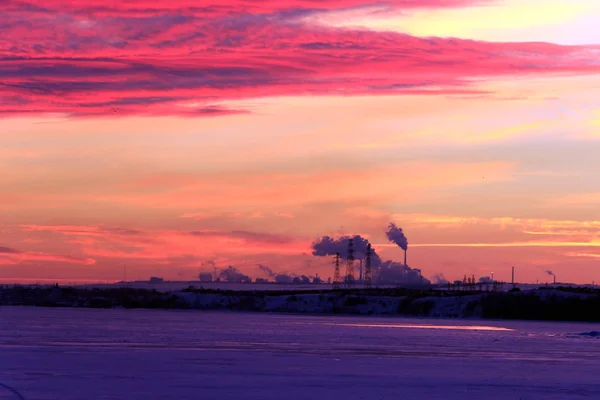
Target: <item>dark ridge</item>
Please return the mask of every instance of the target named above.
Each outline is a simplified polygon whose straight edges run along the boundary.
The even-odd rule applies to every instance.
[[[49,307],[180,309],[246,311],[257,312],[279,312],[321,314],[386,315],[432,317],[480,318],[502,319],[600,322],[600,289],[562,287],[516,292],[452,291],[429,289],[379,288],[369,289],[251,291],[218,290],[191,287],[177,292],[160,292],[154,289],[114,288],[88,288],[60,287],[56,285],[51,287],[9,286],[0,288],[0,306],[26,306]],[[448,314],[441,314],[435,310],[439,298],[445,298],[445,302],[451,305],[453,311]],[[268,302],[276,298],[281,298],[276,302]]]

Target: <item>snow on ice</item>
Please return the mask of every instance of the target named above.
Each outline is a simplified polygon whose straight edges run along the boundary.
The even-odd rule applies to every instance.
[[[18,390],[27,400],[140,399],[201,399],[260,400],[379,399],[542,400],[583,398],[600,399],[600,348],[594,336],[579,333],[600,331],[598,324],[503,321],[438,320],[394,318],[310,316],[222,312],[27,308],[23,307],[1,307],[0,312],[0,381]],[[17,399],[12,394],[0,388],[0,399]]]

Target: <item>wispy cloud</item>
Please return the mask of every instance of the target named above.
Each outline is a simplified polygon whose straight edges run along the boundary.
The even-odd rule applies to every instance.
[[[91,265],[95,264],[95,260],[93,258],[83,257],[79,257],[68,255],[51,254],[47,253],[23,251],[8,247],[0,246],[0,265],[11,265],[25,263],[37,263],[41,262],[81,264],[84,265]]]
[[[600,192],[593,192],[589,193],[573,193],[553,198],[547,200],[545,205],[550,206],[569,206],[594,205],[600,203]]]
[[[567,252],[569,253],[564,254],[569,257],[584,258],[600,258],[600,253],[595,253],[575,252]]]
[[[87,236],[127,235],[125,236],[138,235],[143,233],[142,231],[134,229],[113,227],[97,226],[58,225],[21,225],[18,227],[26,231],[49,231],[66,235]]]
[[[211,229],[193,230],[145,230],[118,228],[109,228],[94,226],[24,225],[19,228],[25,231],[56,233],[67,238],[75,236],[76,240],[66,239],[69,243],[78,246],[81,252],[91,257],[134,259],[144,259],[159,263],[167,259],[192,255],[196,257],[204,257],[229,254],[246,255],[272,253],[284,254],[288,253],[297,254],[309,248],[311,239],[293,237],[281,234],[242,230],[215,230]]]
[[[259,212],[246,212],[248,213],[240,212],[201,212],[199,213],[186,213],[180,216],[182,218],[186,218],[195,220],[200,221],[214,219],[232,219],[241,220],[239,219],[251,220],[260,219],[264,217],[263,213]]]

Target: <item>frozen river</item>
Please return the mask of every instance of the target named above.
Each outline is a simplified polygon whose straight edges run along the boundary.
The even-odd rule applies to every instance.
[[[16,388],[28,400],[163,399],[288,400],[353,399],[377,400],[444,399],[600,399],[600,338],[589,332],[600,331],[599,324],[436,320],[389,318],[303,316],[182,311],[56,309],[0,307],[0,383]],[[0,386],[0,399],[18,399]]]

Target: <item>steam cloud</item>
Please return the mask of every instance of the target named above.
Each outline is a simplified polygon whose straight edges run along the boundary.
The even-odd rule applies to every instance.
[[[257,264],[258,268],[265,273],[268,277],[273,278],[276,283],[283,284],[289,284],[293,283],[298,284],[309,284],[316,279],[305,275],[290,274],[280,273],[275,273],[271,268],[267,266],[262,264]]]
[[[245,282],[250,282],[250,277],[240,272],[233,266],[230,266],[220,272],[219,278],[228,282],[234,282],[238,283]]]
[[[398,285],[400,284],[407,285],[430,284],[430,281],[421,276],[421,270],[411,268],[401,263],[400,263],[389,260],[383,263],[375,272],[374,282],[378,284],[393,284]]]
[[[211,273],[204,272],[200,272],[198,275],[198,279],[201,281],[212,281],[213,277]]]
[[[209,261],[202,262],[201,265],[200,271],[198,275],[198,279],[201,281],[210,281],[217,278],[217,266],[214,260],[207,260]]]
[[[431,281],[435,284],[440,284],[444,285],[449,283],[449,282],[442,273],[438,273],[431,278]]]
[[[294,277],[290,275],[284,274],[278,274],[274,276],[274,279],[276,283],[285,284],[289,284],[293,283],[293,281]]]
[[[396,244],[406,252],[408,246],[408,242],[406,237],[403,232],[402,228],[398,228],[394,223],[390,223],[386,235],[390,241]]]
[[[274,279],[276,283],[284,284],[288,284],[292,283],[297,284],[309,284],[311,283],[311,279],[310,277],[305,275],[285,274],[279,274],[275,275]]]
[[[212,271],[212,270],[216,269],[216,265],[215,261],[211,260],[207,260],[209,261],[203,262],[201,264],[201,269],[205,270],[208,269]]]
[[[549,275],[554,276],[556,275],[550,270],[546,270],[545,272]]]
[[[275,277],[276,275],[273,270],[269,267],[265,265],[261,264],[258,264],[258,268],[262,271],[269,277]]]
[[[312,247],[314,256],[332,256],[339,252],[341,259],[347,259],[347,253],[349,240],[352,238],[353,242],[354,253],[355,259],[364,259],[366,254],[367,245],[369,244],[369,241],[359,235],[353,236],[344,236],[337,239],[328,236],[324,236],[313,243]],[[372,248],[371,263],[374,268],[381,266],[382,261],[378,254]]]
[[[377,284],[416,285],[430,284],[432,282],[422,277],[420,269],[413,269],[403,264],[390,260],[383,262],[378,254],[372,249],[371,263],[373,270],[373,282]],[[347,259],[348,243],[351,237],[353,240],[354,254],[356,259],[364,259],[369,241],[356,234],[355,236],[344,236],[337,239],[328,236],[324,236],[313,243],[312,247],[314,256],[330,256],[339,253],[342,259]],[[404,234],[402,229],[397,227],[394,223],[390,223],[386,234],[389,240],[395,243],[404,250],[407,250],[408,242]]]

